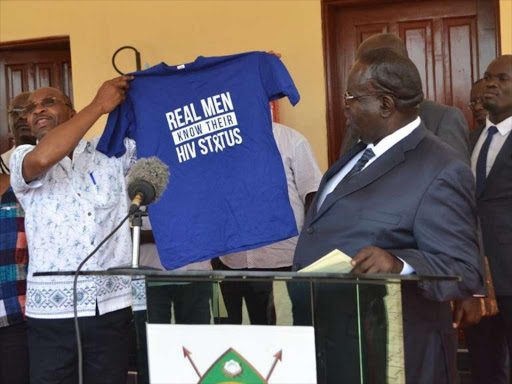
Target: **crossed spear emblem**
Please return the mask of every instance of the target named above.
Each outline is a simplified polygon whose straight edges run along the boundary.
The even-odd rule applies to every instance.
[[[281,350],[275,354],[273,363],[267,375],[266,376],[265,380],[267,383],[271,376],[276,366],[279,361],[282,361],[282,350]],[[183,349],[184,358],[187,358],[191,364],[194,370],[201,380],[202,376],[193,360],[191,356],[191,352],[187,349],[184,347],[182,347]]]

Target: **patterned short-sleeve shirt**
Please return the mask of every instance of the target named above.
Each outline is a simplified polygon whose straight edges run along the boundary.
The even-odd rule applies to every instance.
[[[110,158],[95,150],[98,139],[90,141],[81,140],[73,152],[72,160],[67,156],[54,166],[43,176],[27,184],[22,175],[23,158],[35,147],[28,145],[19,146],[10,159],[11,183],[18,199],[25,210],[25,227],[30,257],[27,281],[26,316],[36,318],[73,318],[73,277],[62,276],[48,277],[33,277],[34,272],[59,271],[74,271],[85,257],[115,228],[128,212],[127,189],[125,177],[135,158],[135,142],[125,139],[126,153],[120,158]],[[78,279],[78,316],[95,316],[97,304],[100,315],[131,306],[131,278],[122,276],[83,276]],[[84,266],[83,270],[103,270],[113,267],[129,264],[131,259],[131,240],[129,226],[127,222]]]

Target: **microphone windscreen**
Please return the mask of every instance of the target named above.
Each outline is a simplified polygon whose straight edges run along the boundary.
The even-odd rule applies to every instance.
[[[165,190],[169,182],[170,174],[169,167],[156,157],[150,157],[148,158],[140,158],[132,167],[128,176],[128,185],[129,187],[141,181],[151,184],[154,188],[155,192],[155,202],[158,200]],[[132,199],[134,196],[130,196]]]

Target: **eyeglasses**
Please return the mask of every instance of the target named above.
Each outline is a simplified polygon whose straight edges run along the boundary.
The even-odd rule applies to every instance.
[[[503,82],[511,81],[512,79],[512,78],[510,75],[504,74],[500,74],[494,75],[489,73],[485,73],[484,75],[484,79],[487,81],[491,81],[495,77],[498,81]]]
[[[478,98],[473,101],[470,101],[467,105],[468,108],[472,110],[478,105],[483,105],[483,101],[482,98]]]
[[[358,95],[356,96],[352,95],[347,91],[346,91],[343,96],[344,98],[344,102],[347,103],[348,101],[355,100],[359,98],[367,97],[372,96],[382,95],[386,94],[390,95],[394,97],[394,96],[392,93],[388,92],[378,92],[370,94]]]
[[[9,115],[10,114],[15,115],[19,117],[22,116],[24,109],[25,108],[15,108],[17,107],[10,109],[7,111]]]
[[[43,107],[45,108],[54,106],[57,102],[60,102],[69,107],[72,108],[72,105],[69,104],[61,100],[56,97],[46,97],[48,98],[43,98],[42,100],[28,104],[22,111],[21,115],[22,117],[26,117],[30,114],[34,112],[39,104]]]

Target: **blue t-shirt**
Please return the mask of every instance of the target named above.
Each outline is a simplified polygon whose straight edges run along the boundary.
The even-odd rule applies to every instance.
[[[192,63],[171,67],[163,63],[135,73],[125,102],[111,113],[97,149],[110,156],[121,156],[124,152],[123,137],[130,137],[136,141],[138,158],[157,156],[169,166],[171,173],[170,182],[159,202],[149,205],[149,215],[162,264],[168,269],[234,252],[256,248],[297,235],[297,227],[289,200],[283,164],[273,136],[269,101],[287,96],[294,106],[299,100],[300,96],[286,68],[278,58],[262,51],[220,57],[199,57]]]

